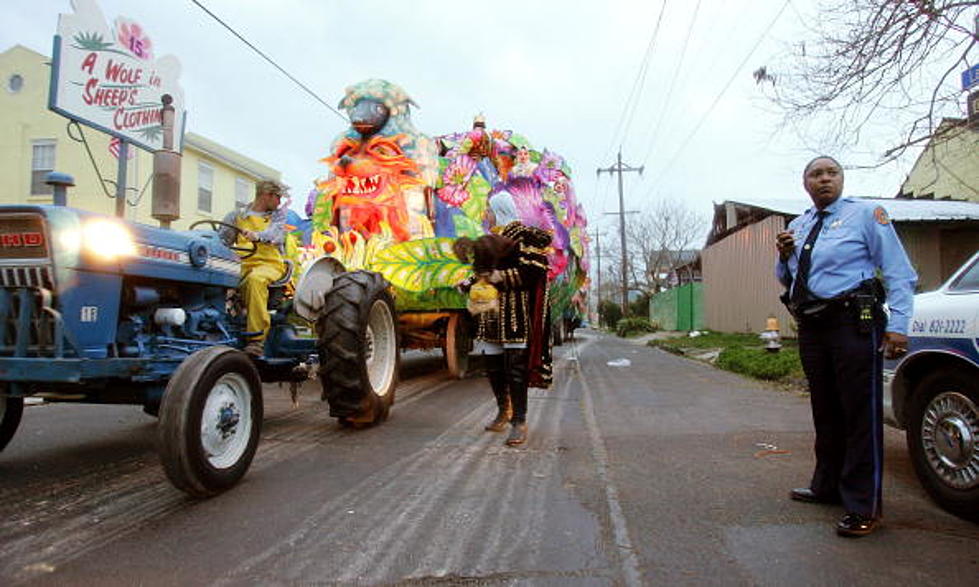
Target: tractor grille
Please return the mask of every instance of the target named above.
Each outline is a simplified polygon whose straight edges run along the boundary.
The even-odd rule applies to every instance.
[[[20,287],[16,288],[2,287],[0,291],[0,356],[54,357],[63,355],[62,333],[63,329],[60,317],[50,306],[51,295],[49,290],[37,288]]]
[[[0,266],[0,287],[7,288],[44,288],[50,290],[54,290],[54,281],[52,268],[48,266],[14,267],[6,267]]]

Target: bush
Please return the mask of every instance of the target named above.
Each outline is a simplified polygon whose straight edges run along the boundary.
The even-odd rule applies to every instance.
[[[599,305],[599,310],[600,324],[606,326],[611,326],[617,324],[622,317],[622,311],[619,305],[609,300],[603,300]]]
[[[781,352],[774,353],[761,349],[738,346],[732,346],[723,349],[717,359],[716,365],[720,368],[752,377],[767,380],[778,380],[791,376],[797,376],[802,373],[801,363],[797,350],[783,348]]]
[[[620,337],[627,337],[650,332],[654,332],[658,329],[656,325],[652,323],[646,318],[622,318],[616,324],[616,334]]]
[[[639,317],[648,316],[650,312],[650,296],[646,294],[642,294],[628,304],[630,316],[635,317]]]

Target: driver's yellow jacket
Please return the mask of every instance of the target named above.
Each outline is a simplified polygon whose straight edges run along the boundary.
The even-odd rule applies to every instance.
[[[246,331],[252,334],[249,339],[261,342],[266,337],[270,324],[270,319],[267,307],[269,294],[268,288],[269,284],[281,278],[285,272],[285,265],[279,247],[281,243],[263,240],[267,235],[282,232],[269,225],[276,221],[277,212],[266,214],[244,211],[234,216],[234,225],[243,230],[251,231],[259,235],[259,240],[251,242],[238,233],[235,246],[249,250],[254,244],[257,252],[242,259],[242,275],[239,287],[246,312]]]

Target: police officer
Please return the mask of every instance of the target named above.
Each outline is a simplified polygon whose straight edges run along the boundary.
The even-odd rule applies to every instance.
[[[907,351],[907,334],[917,276],[884,209],[869,202],[841,196],[844,176],[839,162],[824,155],[810,161],[803,173],[804,185],[814,205],[776,236],[777,253],[776,276],[787,289],[782,298],[797,320],[800,356],[809,385],[814,426],[816,463],[810,486],[790,491],[791,500],[816,503],[842,503],[845,513],[835,527],[839,536],[860,537],[875,531],[880,519],[883,451],[882,398],[882,356],[893,360]],[[879,271],[884,285],[876,277]]]

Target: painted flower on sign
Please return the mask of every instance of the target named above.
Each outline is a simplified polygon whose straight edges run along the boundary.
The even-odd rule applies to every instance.
[[[466,187],[476,168],[476,162],[471,158],[464,155],[459,155],[447,166],[443,175],[443,187],[438,190],[438,197],[445,202],[454,206],[460,206],[470,198]]]
[[[152,60],[152,42],[138,23],[122,18],[117,18],[116,36],[119,44],[122,48],[128,51],[138,58],[144,60]]]

